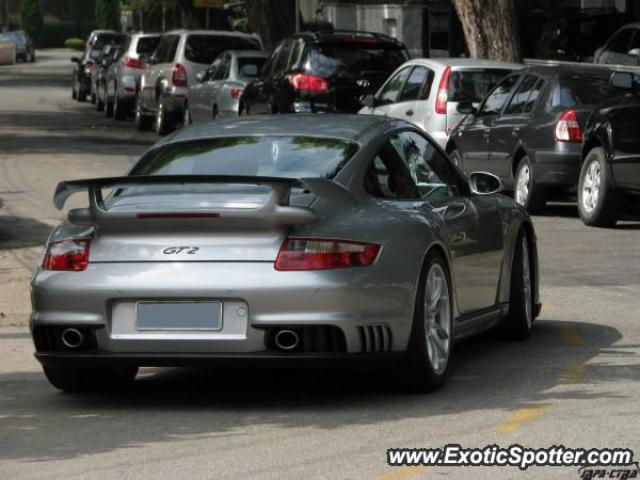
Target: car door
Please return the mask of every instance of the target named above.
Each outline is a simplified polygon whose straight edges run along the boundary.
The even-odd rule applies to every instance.
[[[211,112],[210,107],[211,103],[208,94],[209,88],[209,84],[214,75],[220,63],[220,59],[216,59],[207,69],[203,74],[202,79],[194,85],[190,87],[188,100],[189,104],[189,110],[193,121],[198,123],[205,122],[211,119]]]
[[[398,108],[397,104],[403,87],[414,66],[406,66],[393,74],[381,88],[375,99],[373,108],[371,114],[395,117],[401,112],[401,108]]]
[[[173,62],[179,43],[180,35],[166,35],[161,38],[158,48],[152,57],[150,64],[145,72],[145,81],[143,87],[143,98],[145,109],[155,110],[157,105],[158,98],[157,93],[161,92],[162,85],[169,81],[172,69]]]
[[[449,250],[457,303],[462,313],[469,314],[489,308],[495,305],[504,250],[502,231],[498,200],[494,197],[471,196],[468,192],[465,180],[452,165],[446,156],[423,135],[415,131],[402,131],[392,135],[372,163],[378,184],[374,189],[394,207],[423,216],[425,220],[425,228],[430,228],[435,216],[445,223],[447,246]]]
[[[426,126],[427,120],[426,116],[427,108],[420,108],[425,101],[425,91],[428,87],[429,80],[433,78],[433,72],[425,66],[415,66],[407,78],[395,104],[392,111],[391,116],[403,119],[412,123],[426,131]]]
[[[490,136],[496,120],[513,91],[515,86],[520,78],[520,74],[513,74],[508,76],[495,86],[483,101],[475,114],[467,115],[456,130],[454,142],[460,154],[462,162],[461,167],[466,173],[485,170],[489,167],[489,161],[491,149],[490,142]]]
[[[612,109],[609,115],[612,147],[612,158],[611,158],[613,174],[616,184],[628,189],[640,190],[640,105],[624,104],[617,108]],[[636,98],[629,96],[627,102],[637,102]]]
[[[511,183],[512,171],[512,157],[518,145],[522,145],[524,132],[531,121],[531,113],[544,84],[544,80],[535,75],[527,74],[518,85],[503,112],[496,119],[489,138],[491,148],[486,170],[500,177],[504,183]]]

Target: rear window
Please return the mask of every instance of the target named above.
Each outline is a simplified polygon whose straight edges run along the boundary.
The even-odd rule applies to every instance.
[[[139,39],[136,47],[136,51],[138,54],[151,53],[155,50],[159,42],[160,37],[143,37]]]
[[[467,102],[476,103],[481,101],[501,79],[505,77],[512,72],[512,70],[500,69],[486,69],[482,70],[470,70],[452,71],[450,76],[449,85],[449,93],[448,100],[454,102]]]
[[[387,76],[408,59],[407,51],[399,46],[391,44],[346,42],[339,43],[322,43],[313,45],[310,49],[305,65],[305,70],[310,73],[324,77],[340,76],[357,78],[364,77],[379,85],[385,80]]]
[[[231,36],[213,35],[189,35],[187,39],[185,50],[185,56],[188,61],[196,63],[207,64],[211,64],[219,54],[226,50],[253,50],[261,48],[259,41],[254,38],[235,37]]]
[[[102,49],[105,45],[110,44],[123,45],[126,39],[126,35],[122,34],[101,34],[97,36],[97,37],[92,46],[95,49]]]
[[[595,106],[613,99],[623,96],[622,92],[614,88],[609,85],[609,76],[595,75],[591,75],[587,73],[582,73],[578,75],[566,76],[560,77],[557,87],[553,89],[547,103],[547,109],[552,111],[556,110],[569,108],[590,107]]]
[[[259,73],[266,60],[265,58],[252,58],[244,57],[237,59],[238,69],[238,73],[241,77],[246,78],[257,78],[259,75]]]
[[[224,175],[267,176],[287,178],[313,177],[318,178],[333,178],[353,155],[357,150],[357,144],[337,139],[300,136],[237,136],[211,139],[186,143],[182,142],[171,144],[150,153],[141,159],[132,170],[130,175]]]

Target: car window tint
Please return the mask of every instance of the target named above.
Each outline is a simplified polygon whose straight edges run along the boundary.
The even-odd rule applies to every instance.
[[[488,96],[485,100],[480,110],[480,113],[485,115],[490,114],[496,114],[500,112],[510,95],[515,84],[520,76],[516,75],[511,75],[500,82]]]
[[[290,55],[291,49],[291,44],[289,41],[285,41],[281,46],[279,50],[277,58],[275,59],[275,63],[273,69],[273,73],[277,74],[283,72],[287,68],[288,60]]]
[[[526,113],[530,113],[533,109],[535,105],[537,100],[540,95],[545,83],[543,79],[538,79],[531,91],[531,93],[524,107],[523,112]]]
[[[300,63],[302,55],[304,48],[304,43],[302,39],[298,39],[293,42],[288,67],[290,69],[296,66]]]
[[[242,78],[257,78],[266,60],[265,58],[257,57],[241,57],[237,59],[237,75]]]
[[[618,53],[627,54],[630,48],[631,37],[633,32],[633,29],[624,29],[615,36],[610,44],[606,50],[610,51],[614,53]]]
[[[636,29],[633,29],[633,35],[629,48],[629,50],[636,49],[640,48],[640,30]]]
[[[407,67],[398,72],[392,77],[389,80],[383,87],[378,98],[378,103],[381,105],[395,103],[404,84],[411,71],[411,67]]]
[[[441,154],[437,148],[426,138],[415,132],[401,132],[391,138],[390,142],[403,160],[409,171],[412,179],[419,192],[421,198],[431,200],[443,199],[451,197],[457,189],[459,177],[447,157]]]
[[[259,41],[254,38],[221,35],[199,34],[192,34],[187,37],[185,48],[185,58],[191,62],[205,64],[209,64],[214,61],[217,56],[224,51],[238,49],[238,50],[259,49],[261,48]]]
[[[227,54],[224,55],[219,58],[219,63],[213,74],[212,79],[215,80],[225,80],[228,76],[230,65],[230,56]]]
[[[428,76],[428,72],[426,68],[417,66],[413,69],[408,77],[400,94],[398,100],[399,102],[406,101],[417,100],[419,96],[422,87]]]
[[[591,107],[624,96],[624,92],[609,86],[609,74],[585,73],[571,75],[565,75],[559,78],[547,99],[546,106],[547,111],[557,111],[569,108],[584,107]]]
[[[448,100],[451,102],[467,102],[476,103],[481,101],[498,82],[511,72],[510,70],[500,69],[485,69],[481,70],[456,70],[452,71],[449,79],[449,85]]]
[[[516,114],[523,113],[530,96],[538,80],[538,78],[532,75],[527,75],[518,87],[505,111],[505,114]]]
[[[138,39],[138,42],[136,46],[136,53],[140,54],[143,53],[150,53],[155,50],[159,43],[159,37],[143,37]]]
[[[371,195],[382,198],[401,200],[419,200],[420,194],[416,186],[406,165],[391,142],[386,142],[382,149],[369,165],[365,174],[365,188]]]

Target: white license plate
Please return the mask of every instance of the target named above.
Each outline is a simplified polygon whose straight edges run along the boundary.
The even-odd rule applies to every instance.
[[[208,331],[222,330],[222,302],[218,301],[187,301],[185,302],[137,302],[136,307],[136,330],[146,331],[183,330],[197,330]]]

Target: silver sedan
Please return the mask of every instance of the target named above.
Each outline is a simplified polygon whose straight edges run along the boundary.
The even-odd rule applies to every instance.
[[[424,391],[439,387],[447,377],[454,341],[498,325],[513,339],[526,338],[540,309],[536,236],[526,211],[499,193],[499,179],[483,172],[465,178],[430,137],[409,122],[366,115],[296,115],[241,117],[182,130],[154,145],[124,177],[61,182],[53,200],[59,209],[73,192],[89,192],[89,206],[68,211],[68,219],[49,236],[43,262],[33,277],[31,329],[38,357],[50,382],[62,390],[76,391],[122,387],[133,381],[139,366],[169,366],[215,364],[270,366],[375,365],[408,389]]]

